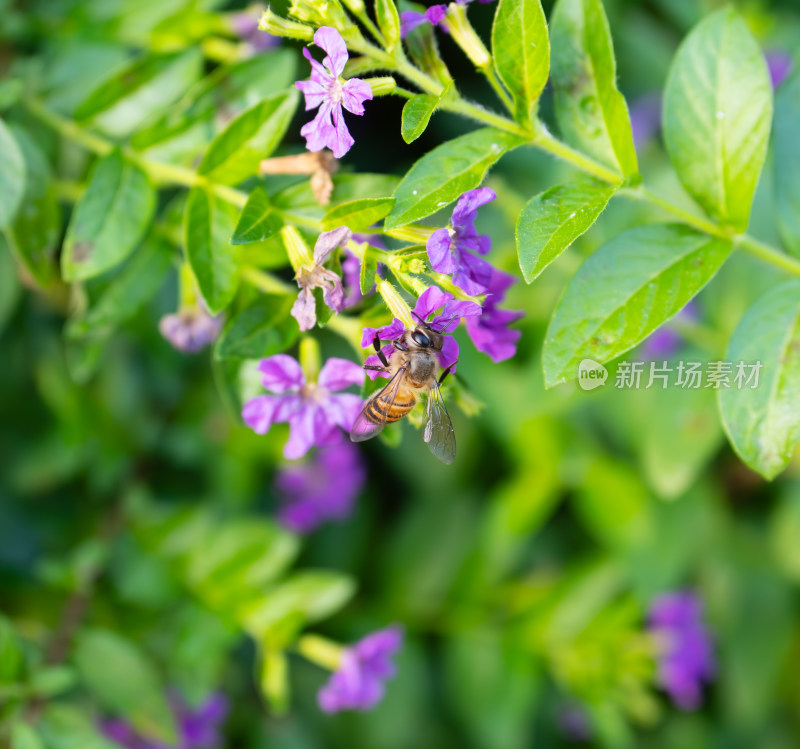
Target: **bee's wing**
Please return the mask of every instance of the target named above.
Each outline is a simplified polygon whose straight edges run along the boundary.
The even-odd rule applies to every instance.
[[[436,381],[428,392],[427,414],[428,418],[424,433],[424,440],[434,455],[446,464],[450,464],[454,461],[456,452],[456,443],[454,430],[441,393],[438,383]]]
[[[369,407],[373,400],[382,397],[389,406],[386,411],[394,404],[407,370],[407,366],[403,366],[395,373],[383,389],[374,393],[366,402],[350,431],[350,439],[354,442],[360,442],[370,439],[380,433],[386,424],[386,414],[382,415],[377,424],[367,416]]]

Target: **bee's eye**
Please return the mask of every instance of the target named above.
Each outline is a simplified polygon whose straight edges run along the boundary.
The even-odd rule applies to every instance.
[[[415,330],[412,334],[412,339],[417,345],[425,347],[430,346],[430,340],[428,336],[423,332],[419,330]]]

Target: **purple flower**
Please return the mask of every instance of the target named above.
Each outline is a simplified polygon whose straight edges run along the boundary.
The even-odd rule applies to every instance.
[[[303,55],[311,62],[312,71],[309,81],[299,81],[295,85],[305,95],[306,111],[319,107],[319,111],[312,121],[303,126],[301,133],[306,139],[308,151],[319,151],[326,147],[332,150],[336,158],[341,158],[348,152],[354,142],[344,121],[342,107],[357,115],[364,115],[363,101],[374,98],[369,83],[355,77],[345,81],[340,77],[349,58],[345,44],[339,32],[331,27],[321,27],[314,33],[314,43],[328,54],[321,64],[314,60],[307,48],[303,48]]]
[[[440,332],[452,332],[458,325],[461,319],[481,315],[481,307],[477,303],[466,301],[455,300],[452,294],[443,291],[432,285],[419,298],[413,311],[418,319],[426,320],[438,310],[443,311],[428,323],[432,328]],[[378,328],[364,327],[361,344],[363,348],[371,347],[376,334],[381,341],[395,341],[406,329],[404,323],[395,317],[391,324]],[[438,354],[440,366],[446,368],[457,361],[459,349],[457,341],[450,335],[445,336],[442,350]],[[380,360],[377,354],[371,354],[365,361],[366,365],[380,366]],[[388,360],[396,349],[390,343],[380,349]],[[376,376],[389,377],[388,373],[367,369],[367,376],[374,380]],[[454,366],[452,372],[456,371]]]
[[[403,634],[399,627],[390,627],[371,634],[344,651],[339,669],[334,672],[328,682],[318,693],[318,701],[322,710],[327,713],[334,713],[346,710],[370,710],[380,702],[385,692],[384,682],[394,676],[395,670],[391,658],[402,645]]]
[[[325,521],[346,518],[351,512],[354,501],[363,487],[365,479],[365,468],[358,448],[349,441],[340,439],[336,444],[319,450],[312,461],[301,465],[294,465],[280,470],[275,481],[275,489],[285,498],[278,514],[281,523],[291,531],[302,534],[310,533]]]
[[[341,311],[345,305],[345,298],[340,276],[332,271],[324,268],[323,265],[334,250],[345,245],[352,236],[352,232],[345,226],[320,234],[315,244],[313,255],[313,266],[301,268],[297,273],[296,281],[300,289],[297,300],[290,311],[298,322],[301,331],[307,331],[316,325],[316,304],[313,292],[313,288],[321,288],[323,292],[323,300],[328,307],[335,312]]]
[[[476,252],[481,255],[487,254],[491,248],[491,239],[486,235],[478,235],[474,225],[478,207],[495,200],[496,194],[492,189],[484,187],[471,190],[461,195],[452,214],[451,227],[436,230],[429,238],[427,244],[428,257],[434,270],[442,273],[453,274],[453,282],[468,294],[472,295],[484,292],[488,287],[491,279],[492,269],[488,262],[470,253]]]
[[[661,326],[648,336],[642,344],[641,353],[642,358],[646,360],[671,357],[678,349],[684,339],[679,332],[671,328],[668,323]],[[690,322],[698,319],[698,311],[695,301],[689,301],[674,319]]]
[[[112,719],[101,722],[100,729],[106,737],[126,749],[221,749],[223,740],[218,731],[228,712],[228,702],[224,695],[217,693],[213,694],[197,708],[193,709],[176,693],[171,693],[169,700],[178,733],[178,744],[168,745],[142,737],[125,721],[118,719]]]
[[[405,38],[406,35],[423,24],[429,23],[434,26],[441,25],[442,30],[447,31],[443,21],[447,11],[447,6],[442,4],[429,7],[425,12],[409,11],[401,13],[401,38]]]
[[[494,362],[507,360],[516,354],[516,345],[521,335],[521,331],[508,328],[510,324],[522,317],[524,313],[499,309],[498,304],[503,301],[507,289],[517,281],[513,276],[493,268],[488,288],[488,293],[479,316],[471,316],[466,319],[467,332],[478,350],[489,355]]]
[[[223,321],[220,316],[213,317],[202,306],[181,309],[178,313],[164,316],[159,323],[159,329],[162,335],[173,347],[182,352],[193,353],[202,349],[215,341],[222,329]]]
[[[354,253],[346,249],[341,265],[346,293],[344,305],[346,309],[355,306],[374,291],[374,287],[365,295],[361,293],[360,283],[361,261]],[[353,240],[357,242],[365,242],[378,249],[387,250],[386,246],[377,235],[359,234],[353,234]],[[383,266],[379,264],[377,275],[381,276],[381,270]]]
[[[652,140],[659,131],[661,120],[662,106],[661,95],[653,93],[642,96],[634,101],[630,107],[630,119],[633,136],[636,147],[640,148]]]
[[[258,27],[260,16],[265,8],[261,7],[255,9],[234,13],[230,17],[230,27],[233,34],[247,44],[253,52],[263,52],[280,45],[281,41],[279,37],[260,31]]]
[[[715,670],[711,638],[703,620],[701,600],[688,590],[663,594],[656,598],[651,606],[649,614],[649,626],[663,644],[663,650],[660,654],[657,681],[663,689],[668,692],[674,704],[684,710],[694,710],[700,705],[702,698],[702,683],[712,680]]]
[[[308,382],[298,362],[288,355],[279,354],[260,361],[259,368],[262,374],[262,385],[274,395],[257,396],[246,403],[242,411],[243,421],[258,434],[266,434],[273,423],[290,423],[290,437],[284,449],[284,457],[291,459],[301,458],[314,444],[319,447],[333,445],[341,439],[339,428],[349,431],[362,406],[361,398],[353,394],[336,392],[351,386],[363,384],[364,372],[356,363],[337,358],[330,358],[322,368],[317,383]]]
[[[775,49],[766,52],[765,57],[773,89],[778,88],[792,70],[793,64],[792,56],[783,50]]]
[[[561,706],[558,712],[557,718],[559,727],[563,735],[569,739],[582,742],[587,741],[592,737],[592,726],[590,718],[583,706],[576,702],[570,702]]]

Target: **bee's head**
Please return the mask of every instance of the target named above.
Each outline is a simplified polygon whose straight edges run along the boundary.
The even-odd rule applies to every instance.
[[[419,349],[430,349],[436,351],[441,351],[444,340],[443,336],[432,328],[427,322],[420,318],[420,321],[414,330],[407,334],[407,340],[410,344]]]

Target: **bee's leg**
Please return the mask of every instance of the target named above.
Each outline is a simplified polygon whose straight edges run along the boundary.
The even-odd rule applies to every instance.
[[[379,368],[371,366],[365,366],[364,369],[378,369],[383,371],[387,371],[389,364],[388,360],[383,352],[381,348],[380,342],[380,338],[376,335],[373,340],[373,346],[377,355],[383,366],[382,368]]]
[[[371,365],[363,365],[363,369],[366,370],[384,372],[390,372],[390,369],[388,367]]]
[[[441,385],[445,379],[450,373],[452,369],[457,365],[457,361],[451,364],[446,368],[442,372],[438,380],[438,384]]]
[[[391,343],[397,349],[401,351],[407,352],[409,350],[407,346],[399,339],[397,339]]]

